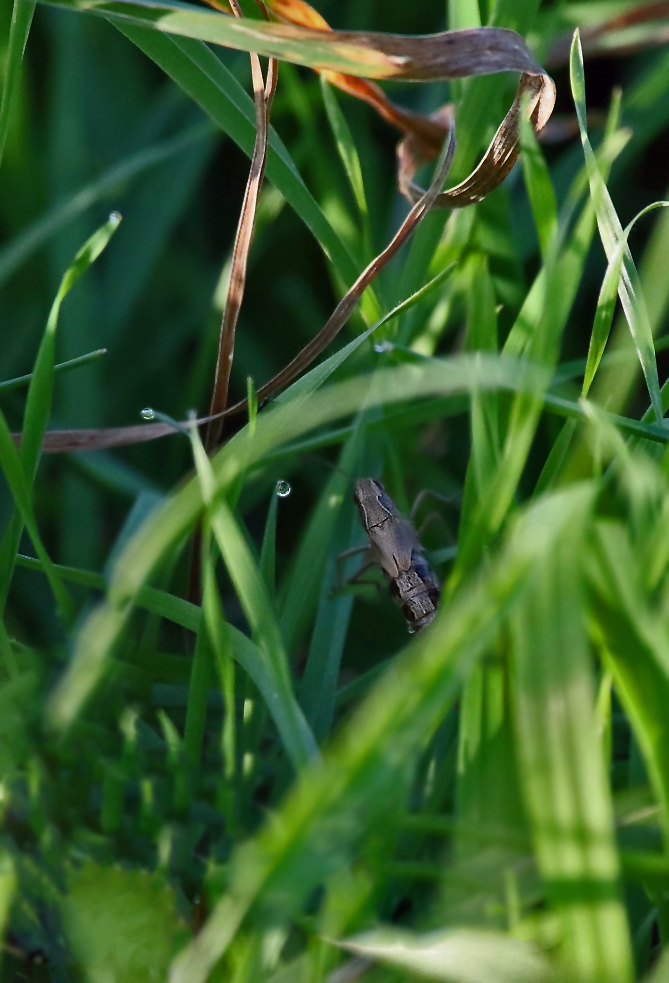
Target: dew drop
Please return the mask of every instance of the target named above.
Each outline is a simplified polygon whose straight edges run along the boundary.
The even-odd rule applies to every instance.
[[[117,225],[122,221],[122,215],[117,211],[112,211],[109,216],[109,221]]]
[[[285,498],[289,496],[291,492],[291,485],[286,481],[280,478],[276,485],[276,492],[277,496],[281,498]]]
[[[407,630],[410,635],[416,634],[416,630],[413,626],[409,625]]]
[[[141,410],[140,415],[143,419],[149,421],[155,419],[155,412],[151,407],[147,407]]]
[[[374,345],[374,350],[377,354],[381,354],[390,351],[392,347],[391,343],[387,341],[382,341]]]

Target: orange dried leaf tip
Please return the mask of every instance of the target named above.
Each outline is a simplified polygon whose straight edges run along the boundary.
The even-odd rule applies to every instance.
[[[273,14],[283,21],[319,30],[331,31],[330,25],[316,10],[303,0],[268,0],[267,5]]]

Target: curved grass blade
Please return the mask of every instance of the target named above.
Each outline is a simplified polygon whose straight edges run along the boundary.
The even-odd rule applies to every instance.
[[[211,460],[218,495],[227,493],[244,471],[265,457],[271,450],[329,422],[360,410],[363,396],[371,406],[448,393],[479,391],[499,388],[514,391],[536,392],[548,386],[549,377],[541,367],[484,356],[461,357],[420,365],[407,365],[374,373],[373,388],[368,377],[350,379],[319,393],[315,391],[349,353],[365,341],[365,334],[297,382],[269,410],[259,416],[252,440],[246,428],[234,436]],[[202,511],[202,497],[198,481],[192,478],[151,517],[118,559],[111,578],[107,599],[89,618],[80,631],[72,660],[53,695],[49,715],[53,725],[63,730],[71,724],[106,672],[108,661],[124,633],[132,607],[158,563],[183,541]]]
[[[600,173],[587,134],[584,74],[579,32],[575,31],[570,58],[570,78],[589,178],[591,194],[596,212],[600,235],[607,258],[610,262],[618,245],[623,242],[622,268],[619,289],[619,295],[642,368],[657,422],[661,421],[664,415],[651,327],[642,294],[638,276],[631,253],[624,243],[624,233],[608,191]]]
[[[4,610],[14,570],[15,559],[26,518],[26,514],[30,514],[32,528],[30,533],[37,548],[34,538],[36,527],[32,511],[32,491],[52,403],[55,357],[56,335],[61,304],[73,286],[102,252],[119,225],[121,217],[114,212],[105,224],[93,234],[79,251],[63,277],[51,310],[37,356],[28,392],[18,457],[23,471],[24,483],[17,485],[17,477],[13,478],[13,492],[20,495],[21,501],[15,499],[19,511],[11,520],[0,542],[0,612]],[[58,588],[59,603],[63,612],[69,608],[67,593],[51,566],[50,582]],[[3,464],[7,467],[14,467],[7,458],[9,453],[6,448]],[[3,417],[3,431],[7,427]]]
[[[280,687],[278,695],[284,702],[293,703],[294,697],[287,656],[279,626],[266,585],[232,512],[219,494],[215,477],[196,428],[191,427],[191,439],[198,477],[212,531],[252,630],[254,638],[272,667],[275,680]],[[298,770],[317,753],[317,746],[303,717],[300,733],[290,733],[286,751]],[[305,755],[305,741],[310,736],[311,750]]]
[[[261,896],[279,925],[289,919],[293,910],[320,882],[346,864],[367,830],[380,824],[405,784],[417,752],[423,749],[456,697],[459,687],[499,629],[500,622],[522,594],[527,573],[525,561],[508,554],[467,593],[457,598],[449,609],[442,608],[433,624],[396,661],[394,671],[388,672],[358,710],[332,746],[325,762],[309,767],[276,816],[255,839],[243,845],[232,857],[228,892],[217,904],[197,939],[180,953],[172,965],[172,983],[203,983],[232,940],[254,901]]]
[[[662,201],[653,203],[639,212],[624,230],[620,241],[615,248],[610,258],[598,299],[595,319],[591,336],[582,389],[582,397],[587,396],[603,354],[609,335],[620,285],[620,280],[625,252],[628,248],[628,239],[632,229],[638,220],[655,209],[669,206],[669,202]]]

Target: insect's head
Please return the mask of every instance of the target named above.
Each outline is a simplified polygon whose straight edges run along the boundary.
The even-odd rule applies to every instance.
[[[379,480],[370,478],[363,478],[356,481],[353,497],[354,502],[359,506],[364,502],[372,500],[381,496],[387,496],[384,486]]]

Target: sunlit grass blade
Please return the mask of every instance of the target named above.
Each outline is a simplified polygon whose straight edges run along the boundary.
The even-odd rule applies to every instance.
[[[516,532],[520,546],[537,556],[534,576],[513,620],[513,667],[521,783],[533,831],[539,866],[550,902],[562,920],[563,934],[560,958],[567,979],[583,981],[632,981],[633,973],[630,939],[619,884],[619,862],[613,836],[613,813],[600,743],[596,739],[593,679],[585,629],[584,539],[594,501],[595,487],[582,484],[557,495],[547,496],[523,517]]]
[[[405,788],[417,752],[423,748],[455,699],[459,687],[498,630],[501,619],[520,595],[526,565],[509,556],[467,594],[458,598],[448,610],[442,609],[434,623],[399,660],[395,670],[387,673],[332,746],[326,762],[308,768],[274,820],[253,840],[246,843],[233,858],[228,892],[216,906],[195,943],[184,950],[172,964],[173,983],[203,983],[231,941],[254,901],[260,897],[277,899],[271,904],[276,925],[286,922],[292,911],[327,875],[341,869],[368,829],[377,831]]]
[[[668,206],[669,202],[656,202],[640,211],[625,229],[610,258],[599,295],[593,330],[591,336],[581,396],[587,396],[607,343],[620,284],[623,263],[628,246],[628,238],[636,222],[650,211]]]
[[[669,730],[664,709],[669,693],[669,640],[664,626],[648,608],[636,570],[637,563],[629,539],[620,527],[603,525],[598,526],[596,561],[591,570],[596,592],[598,613],[596,634],[603,642],[606,665],[613,675],[615,690],[629,718],[642,751],[650,780],[662,807],[661,814],[665,843],[669,842],[669,782],[667,778],[667,762],[669,758]]]
[[[578,30],[573,39],[570,58],[570,78],[590,183],[591,194],[597,215],[598,227],[607,258],[610,262],[619,243],[624,242],[624,233],[608,191],[600,173],[587,134],[584,76],[582,54]],[[623,253],[619,295],[644,374],[654,412],[658,421],[664,417],[652,333],[635,266],[628,247],[623,246]]]
[[[526,943],[503,934],[463,928],[440,932],[417,934],[396,929],[383,928],[346,940],[344,946],[347,950],[373,962],[411,973],[411,978],[424,978],[445,983],[470,983],[474,980],[494,980],[498,983],[546,983],[550,978],[549,964],[537,949]]]

